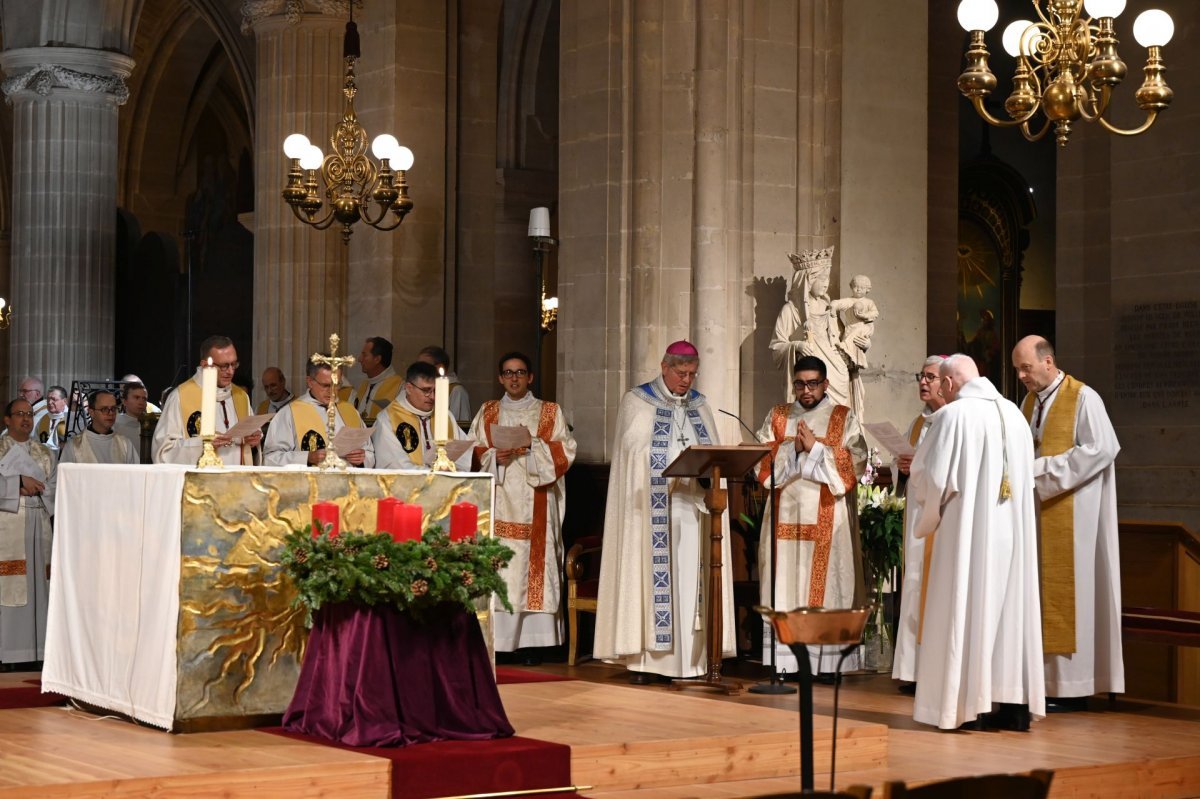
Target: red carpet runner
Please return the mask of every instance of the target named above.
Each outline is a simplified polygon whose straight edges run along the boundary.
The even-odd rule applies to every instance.
[[[14,686],[0,688],[0,710],[54,706],[65,702],[65,697],[54,693],[41,693],[40,680],[26,680],[27,685]]]

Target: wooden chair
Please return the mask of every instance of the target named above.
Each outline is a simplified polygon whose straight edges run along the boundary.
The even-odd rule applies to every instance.
[[[957,778],[908,788],[903,782],[889,782],[884,784],[883,799],[1046,799],[1054,773],[1047,770],[1035,770],[1027,774],[1007,774]]]
[[[582,612],[596,614],[600,566],[600,555],[603,536],[592,535],[582,537],[574,543],[566,555],[565,568],[567,579],[567,606],[569,618],[569,642],[568,665],[575,666],[577,661],[578,627],[578,614]]]

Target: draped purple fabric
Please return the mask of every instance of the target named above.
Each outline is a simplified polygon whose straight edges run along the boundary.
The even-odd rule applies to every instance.
[[[441,605],[418,618],[390,607],[366,608],[343,604],[324,607],[316,614],[296,691],[283,719],[284,729],[356,746],[399,746],[441,740],[481,740],[513,735],[497,690],[487,649],[476,617],[459,606]]]

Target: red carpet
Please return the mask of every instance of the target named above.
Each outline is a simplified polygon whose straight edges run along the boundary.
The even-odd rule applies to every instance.
[[[570,681],[574,678],[506,666],[496,666],[496,685],[543,682]]]
[[[279,728],[269,728],[261,731],[389,759],[392,763],[392,799],[428,799],[432,797],[570,786],[570,746],[518,737],[504,738],[485,741],[446,741],[402,747],[351,747],[312,737],[289,733]],[[579,795],[570,792],[546,795],[563,799]]]
[[[61,695],[50,693],[42,694],[40,686],[40,682],[36,680],[27,680],[33,685],[25,685],[0,688],[0,710],[9,709],[43,707],[54,706],[64,703],[66,698]]]

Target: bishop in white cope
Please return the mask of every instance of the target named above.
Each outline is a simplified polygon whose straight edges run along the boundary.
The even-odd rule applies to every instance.
[[[269,424],[264,441],[264,465],[271,466],[303,465],[316,466],[324,461],[328,444],[328,404],[333,396],[332,373],[331,366],[311,363],[306,368],[307,393],[283,405]],[[335,408],[333,436],[344,427],[363,428],[365,424],[350,402],[339,401]],[[346,462],[354,466],[372,468],[375,464],[374,449],[369,439],[362,448],[338,453]]]
[[[556,646],[564,641],[563,617],[561,613],[563,548],[561,524],[565,510],[565,474],[575,459],[576,444],[558,404],[536,398],[529,388],[535,377],[529,358],[519,352],[505,354],[499,361],[499,381],[505,392],[501,399],[485,402],[471,424],[470,436],[476,441],[475,454],[481,469],[496,476],[496,488],[493,527],[496,535],[516,553],[504,570],[508,598],[514,608],[511,613],[499,607],[493,615],[496,651],[510,652],[523,648]],[[498,447],[493,438],[503,432],[497,428],[527,428],[530,438],[528,447]]]
[[[933,415],[932,424],[913,461],[908,491],[914,535],[932,549],[916,664],[915,721],[948,729],[975,722],[1008,729],[1028,729],[1029,716],[1043,717],[1045,702],[1038,575],[1036,514],[1033,481],[1033,445],[1028,426],[1017,407],[1002,397],[966,355],[952,355],[941,367],[941,389],[949,403]]]
[[[1056,709],[1082,709],[1093,693],[1124,692],[1120,574],[1115,459],[1121,449],[1101,398],[1094,390],[1059,369],[1051,344],[1041,337],[1031,336],[1019,341],[1012,354],[1014,368],[1028,391],[1022,409],[1031,426],[1035,447],[1034,476],[1039,509],[1046,691]]]
[[[699,369],[699,354],[692,344],[682,340],[669,346],[661,364],[661,376],[626,392],[619,409],[608,486],[594,644],[595,657],[624,665],[632,671],[672,677],[696,677],[706,673],[705,595],[708,578],[708,515],[704,500],[705,490],[692,478],[663,478],[662,471],[691,444],[718,444],[713,418],[704,396],[691,388]],[[722,656],[733,656],[735,648],[728,530],[722,536]]]
[[[914,683],[919,619],[924,594],[922,576],[927,569],[925,540],[916,538],[913,534],[911,509],[906,504],[904,536],[904,568],[896,643],[893,661],[893,679]],[[946,404],[946,399],[940,392],[940,367],[946,356],[932,355],[926,359],[916,377],[920,399],[925,406],[908,428],[908,441],[915,451],[924,439],[934,413]],[[896,460],[897,494],[906,492],[913,456],[901,456]]]
[[[239,364],[236,349],[231,339],[223,336],[211,336],[202,342],[200,348],[200,363],[193,377],[179,385],[167,398],[154,434],[152,455],[154,463],[170,463],[194,466],[201,456],[203,443],[200,437],[201,401],[201,370],[212,358],[212,365],[217,368],[214,448],[226,466],[253,465],[253,450],[262,440],[262,431],[256,431],[245,438],[234,440],[225,433],[239,421],[251,415],[250,401],[245,391],[231,382]]]
[[[98,390],[89,395],[88,405],[91,417],[88,427],[66,441],[61,451],[60,462],[69,463],[133,464],[140,463],[137,447],[126,437],[115,433],[114,426],[117,415],[117,400],[115,395],[108,391]]]
[[[437,370],[429,364],[419,361],[408,366],[402,392],[378,416],[374,425],[371,439],[378,469],[426,469],[435,454],[435,442],[433,426]],[[468,446],[454,462],[459,471],[470,471],[473,448]],[[450,420],[450,438],[457,440],[469,440],[462,427]]]
[[[54,512],[56,461],[53,453],[41,443],[32,440],[34,411],[26,400],[12,400],[5,409],[4,419],[7,435],[0,437],[0,663],[19,663],[43,660],[47,613],[49,568],[52,544],[51,518]]]
[[[769,502],[763,522],[759,556],[760,592],[762,604],[782,610],[809,607],[849,608],[863,603],[860,552],[852,523],[857,512],[856,487],[866,462],[867,448],[859,420],[848,406],[838,404],[825,393],[828,385],[825,362],[814,356],[803,356],[796,361],[793,372],[796,402],[773,407],[757,434],[758,440],[772,446],[779,512],[774,553],[770,534],[772,509]],[[835,672],[841,648],[812,646],[810,652],[812,674]],[[787,672],[799,671],[798,663],[788,646],[776,641],[776,669]],[[764,459],[760,468],[760,483],[769,484],[771,459]],[[770,635],[764,635],[764,662],[770,662]],[[772,561],[776,563],[774,597],[770,592]]]

